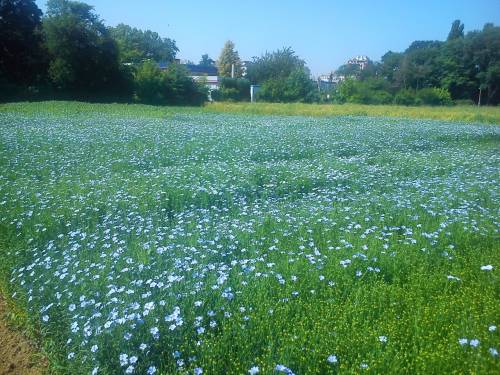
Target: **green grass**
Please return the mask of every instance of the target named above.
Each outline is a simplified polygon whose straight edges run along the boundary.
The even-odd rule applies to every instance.
[[[48,113],[59,115],[69,115],[77,113],[98,113],[122,116],[136,116],[160,118],[181,113],[235,113],[261,115],[283,115],[323,117],[332,116],[367,116],[424,119],[478,123],[500,124],[500,107],[455,106],[447,107],[429,107],[423,106],[413,107],[390,105],[372,105],[350,104],[341,105],[323,104],[308,104],[294,103],[290,104],[270,103],[208,103],[203,108],[189,107],[172,107],[152,106],[136,104],[96,104],[77,102],[51,101],[53,102],[35,102],[28,105],[21,103],[0,104],[0,112],[13,111],[29,114]]]
[[[499,374],[500,326],[500,240],[499,233],[500,127],[418,119],[360,116],[286,116],[227,113],[218,104],[200,108],[171,108],[136,105],[106,105],[65,102],[7,104],[0,107],[0,289],[11,297],[23,325],[38,333],[54,371],[63,374],[88,374],[98,367],[98,374],[123,374],[130,365],[140,375],[155,365],[158,374],[193,373],[198,367],[205,374],[246,374],[256,365],[262,374],[277,374],[276,365],[284,365],[296,374],[427,374]],[[282,108],[287,106],[259,104],[250,108]],[[120,364],[122,354],[138,360]],[[234,105],[228,109],[242,112],[246,105]],[[335,354],[337,363],[327,361]]]

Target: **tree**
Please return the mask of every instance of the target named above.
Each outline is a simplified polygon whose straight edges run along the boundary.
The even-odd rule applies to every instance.
[[[0,78],[11,83],[20,84],[31,84],[43,73],[44,67],[44,62],[41,46],[41,35],[40,33],[42,12],[33,0],[0,0]]]
[[[152,59],[159,62],[172,62],[179,51],[174,40],[160,37],[158,33],[148,30],[144,31],[125,24],[120,24],[115,27],[109,28],[110,33],[117,43],[120,54],[120,59],[122,63],[131,63],[138,64],[148,59]]]
[[[319,99],[316,87],[310,78],[310,73],[302,59],[297,56],[291,47],[286,47],[272,52],[267,52],[260,57],[254,58],[252,63],[247,68],[247,78],[254,84],[259,84],[262,86],[258,96],[263,100],[273,102],[289,102],[296,101],[311,102]]]
[[[208,54],[203,54],[199,63],[200,66],[206,67],[210,67],[215,66],[215,62],[214,60],[210,58]]]
[[[291,47],[287,47],[271,52],[267,52],[261,56],[253,59],[252,63],[247,68],[247,77],[251,82],[253,84],[260,84],[270,79],[277,80],[283,80],[288,78],[290,74],[298,69],[305,69],[305,62],[297,56]]]
[[[235,49],[235,45],[232,41],[228,40],[225,44],[222,50],[217,62],[217,66],[219,71],[219,75],[225,77],[231,77],[232,73],[233,66],[234,64],[234,77],[241,77],[242,70],[241,68],[242,66],[240,58],[238,53]]]
[[[464,24],[459,20],[455,20],[452,24],[452,26],[447,39],[449,41],[457,39],[465,37],[464,36]]]
[[[65,91],[75,93],[89,94],[119,92],[124,92],[127,84],[118,59],[118,47],[99,17],[93,12],[93,7],[81,2],[65,0],[49,0],[47,4],[47,15],[43,21],[43,29],[46,46],[50,56],[49,76],[56,87]]]

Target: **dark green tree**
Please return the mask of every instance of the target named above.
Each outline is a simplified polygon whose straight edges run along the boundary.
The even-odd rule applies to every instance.
[[[0,79],[7,82],[20,85],[31,84],[39,79],[44,70],[45,61],[41,47],[41,19],[42,13],[33,0],[0,0]]]
[[[114,27],[109,28],[111,35],[117,43],[120,54],[120,61],[123,63],[130,63],[137,64],[149,59],[159,62],[170,62],[174,60],[177,53],[179,51],[174,40],[167,38],[163,38],[157,33],[150,30],[143,31],[125,24],[120,24]]]
[[[141,64],[137,70],[135,78],[137,100],[143,103],[165,105],[201,105],[207,100],[207,89],[201,84],[196,83],[189,75],[187,70],[181,64],[170,64],[167,69],[162,71],[155,62],[150,60]]]
[[[305,62],[297,56],[291,47],[287,47],[273,52],[267,52],[260,57],[254,58],[247,68],[247,73],[246,78],[249,79],[252,84],[260,84],[268,80],[273,79],[273,80],[286,79],[290,76],[290,74],[298,69],[305,69]]]
[[[47,5],[47,15],[43,21],[43,28],[46,46],[50,56],[49,76],[56,87],[67,92],[93,95],[98,94],[125,93],[127,84],[122,67],[119,63],[118,56],[118,48],[108,31],[91,6],[81,2],[65,0],[48,0]]]
[[[262,86],[258,96],[262,100],[274,102],[291,102],[295,101],[310,102],[318,100],[319,98],[316,87],[310,77],[310,73],[302,59],[296,55],[292,48],[288,47],[271,52],[267,52],[260,57],[254,58],[252,63],[247,68],[247,78],[254,84],[259,84]]]
[[[210,58],[208,54],[203,54],[199,63],[200,66],[206,67],[210,67],[215,66],[215,62],[214,60]]]
[[[447,40],[449,41],[464,37],[464,24],[459,20],[455,20],[452,24],[450,32],[449,32]]]

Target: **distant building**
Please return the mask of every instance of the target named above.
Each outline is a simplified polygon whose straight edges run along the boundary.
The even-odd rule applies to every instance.
[[[332,73],[324,75],[320,75],[318,78],[318,87],[320,91],[330,91],[334,89],[341,82],[345,80],[345,76],[341,75],[337,75],[336,73],[332,72]]]
[[[361,55],[348,60],[347,64],[350,65],[358,65],[362,71],[363,70],[369,65],[370,60],[367,56]]]
[[[196,81],[205,80],[205,85],[211,90],[215,90],[219,89],[220,82],[220,78],[218,75],[218,71],[217,67],[213,66],[203,66],[191,64],[187,64],[183,66],[185,66],[189,71],[192,78]]]

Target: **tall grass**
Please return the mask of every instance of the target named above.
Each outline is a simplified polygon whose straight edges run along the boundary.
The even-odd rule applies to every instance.
[[[83,113],[96,113],[121,116],[135,116],[160,118],[181,113],[234,113],[262,115],[312,116],[317,117],[340,116],[376,116],[401,118],[430,119],[448,121],[479,123],[500,124],[500,107],[455,106],[449,107],[411,107],[391,105],[372,105],[350,104],[339,105],[327,104],[312,104],[294,103],[290,104],[274,103],[234,103],[226,102],[208,103],[203,107],[176,107],[154,106],[135,104],[98,104],[70,101],[51,101],[47,102],[17,103],[0,104],[0,112],[14,111],[27,114],[48,113],[56,115],[69,115]]]

